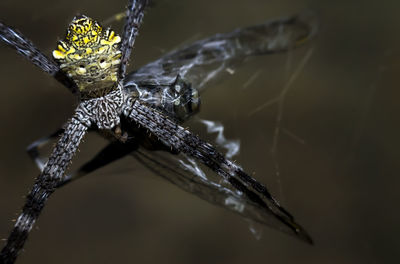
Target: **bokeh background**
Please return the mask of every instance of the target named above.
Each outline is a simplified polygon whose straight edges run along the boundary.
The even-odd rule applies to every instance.
[[[56,192],[49,201],[17,263],[288,263],[394,263],[400,258],[399,249],[399,148],[400,18],[398,1],[258,0],[239,1],[225,0],[159,0],[147,14],[133,53],[133,68],[143,65],[182,43],[217,33],[310,9],[317,13],[320,23],[319,35],[310,43],[290,53],[260,57],[250,60],[228,79],[210,88],[203,94],[201,118],[223,122],[228,139],[241,139],[241,153],[235,159],[259,180],[264,182],[314,238],[316,245],[310,246],[279,232],[265,227],[261,241],[257,240],[249,230],[248,222],[227,211],[209,204],[180,190],[149,172],[130,157],[122,160]],[[0,238],[6,237],[21,207],[38,171],[25,152],[26,146],[33,141],[54,131],[70,117],[76,104],[75,98],[62,86],[0,43],[0,75],[1,85],[0,108]],[[103,0],[35,1],[1,0],[0,5],[0,19],[20,30],[48,55],[75,14],[80,13],[102,20],[122,11],[126,0]],[[272,105],[250,115],[255,108],[274,98],[283,88],[296,68],[311,49],[312,55],[286,95],[280,135],[276,151],[271,153],[278,106]],[[88,158],[106,142],[94,134],[86,138],[76,159],[77,163]],[[212,140],[196,123],[189,126],[203,137]],[[257,72],[257,78],[249,84],[249,80]]]

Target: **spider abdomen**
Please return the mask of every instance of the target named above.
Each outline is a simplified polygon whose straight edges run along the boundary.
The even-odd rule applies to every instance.
[[[116,89],[117,85],[121,54],[120,46],[121,38],[109,29],[103,30],[99,23],[85,16],[80,16],[74,18],[70,24],[64,41],[60,41],[57,49],[53,51],[53,56],[60,65],[61,70],[65,72],[76,84],[80,92],[83,99],[87,99],[101,97]]]

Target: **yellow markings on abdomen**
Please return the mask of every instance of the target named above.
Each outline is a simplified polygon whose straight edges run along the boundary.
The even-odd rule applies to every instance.
[[[99,23],[85,16],[74,18],[69,27],[64,41],[60,41],[57,49],[53,51],[53,58],[60,64],[60,68],[75,82],[84,97],[90,98],[103,96],[116,88],[118,79],[118,73],[121,55],[120,47],[121,38],[113,31],[109,29],[103,30]]]

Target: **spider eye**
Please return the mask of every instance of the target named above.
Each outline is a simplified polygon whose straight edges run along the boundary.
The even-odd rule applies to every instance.
[[[85,65],[81,64],[80,66],[79,64],[79,68],[84,69],[85,67]]]
[[[90,83],[94,82],[90,79],[86,81],[88,82],[86,83]]]
[[[107,77],[104,75],[102,75],[101,78],[103,80]]]
[[[101,64],[105,62],[105,59],[101,59],[100,62]]]

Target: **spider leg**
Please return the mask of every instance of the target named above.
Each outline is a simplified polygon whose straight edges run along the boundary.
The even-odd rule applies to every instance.
[[[258,182],[244,171],[238,165],[227,159],[221,154],[210,144],[202,140],[161,113],[147,106],[141,101],[129,98],[123,112],[131,120],[146,128],[160,139],[163,143],[172,148],[189,156],[197,159],[216,173],[225,181],[244,194],[253,202],[257,204],[272,215],[279,221],[285,225],[286,229],[282,230],[297,237],[306,242],[312,243],[311,238],[303,228],[295,222],[293,218],[277,201],[269,192],[265,186]]]
[[[111,163],[124,157],[134,151],[138,148],[138,144],[135,142],[130,142],[122,143],[118,141],[115,141],[110,143],[96,154],[95,157],[90,160],[83,165],[76,171],[68,175],[66,175],[64,179],[56,186],[61,187],[86,175]]]
[[[97,153],[93,158],[88,161],[75,171],[65,176],[59,183],[56,188],[61,187],[86,175],[111,163],[124,157],[130,153],[138,148],[137,142],[130,139],[128,142],[122,143],[118,141],[113,141],[111,142]],[[46,157],[43,157],[40,153],[40,149],[51,142],[52,139],[58,138],[64,133],[64,129],[60,129],[48,136],[37,140],[28,146],[27,151],[30,157],[35,163],[42,173],[46,161]]]
[[[65,75],[60,69],[58,65],[52,60],[51,60],[45,55],[29,40],[23,35],[16,30],[0,22],[0,39],[6,44],[12,48],[14,48],[17,52],[37,66],[45,72],[48,73],[74,93],[76,93],[76,89],[75,85],[72,80]]]
[[[121,63],[119,74],[120,79],[123,79],[125,76],[128,63],[130,56],[135,40],[135,39],[138,34],[138,30],[141,23],[143,19],[145,7],[149,4],[150,0],[129,0],[127,12],[127,16],[124,27],[122,39],[121,50],[122,50]]]
[[[9,236],[5,245],[0,254],[0,263],[13,263],[22,249],[29,233],[44,207],[45,203],[49,197],[55,190],[62,179],[64,173],[71,161],[73,156],[77,150],[79,144],[88,129],[88,125],[81,122],[80,117],[76,114],[67,125],[64,133],[57,143],[49,159],[42,172],[36,180],[32,189],[26,198],[26,202]]]

